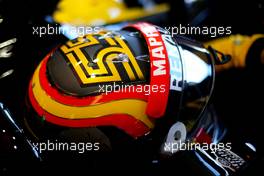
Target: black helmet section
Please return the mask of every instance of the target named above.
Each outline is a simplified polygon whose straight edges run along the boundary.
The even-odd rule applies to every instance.
[[[100,85],[118,84],[126,84],[130,85],[137,84],[146,84],[149,79],[149,61],[147,48],[144,44],[143,39],[136,33],[132,33],[125,31],[112,32],[106,30],[104,34],[95,34],[78,38],[70,41],[55,50],[47,64],[47,74],[50,82],[60,91],[65,94],[81,97],[100,93],[99,90]],[[87,78],[101,78],[101,81],[97,82],[92,79],[89,83],[83,84],[77,69],[72,67],[77,64],[80,65],[80,68]],[[131,52],[135,59],[135,61],[142,72],[143,76],[139,76],[131,62],[126,53]],[[120,81],[113,81],[109,78],[114,76],[109,62],[112,62],[115,66],[119,76],[121,77]],[[135,76],[135,78],[131,79],[131,75],[128,74],[128,72],[124,66],[124,62],[126,62],[131,66],[132,72]],[[99,54],[107,50],[109,51],[102,57],[106,58],[100,58],[102,54]],[[109,59],[108,55],[117,54],[114,58]],[[115,38],[120,38],[122,43],[118,42]],[[124,49],[123,45],[125,45],[130,51]],[[101,71],[103,67],[106,68],[106,71]],[[73,63],[74,58],[77,63]],[[127,52],[119,52],[122,50]],[[93,70],[93,72],[89,72],[89,70]],[[82,60],[83,57],[87,58]]]

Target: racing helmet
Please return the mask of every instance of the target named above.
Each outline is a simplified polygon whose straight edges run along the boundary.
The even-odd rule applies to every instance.
[[[59,46],[50,52],[41,62],[35,71],[29,85],[28,92],[28,107],[30,113],[25,118],[27,128],[37,138],[54,136],[55,132],[65,129],[82,129],[111,127],[120,131],[134,139],[140,138],[151,134],[156,128],[162,131],[166,135],[171,126],[179,121],[183,122],[187,132],[192,132],[200,119],[212,93],[214,82],[214,64],[227,62],[224,58],[219,58],[217,52],[211,48],[206,48],[200,43],[182,36],[173,36],[166,30],[148,23],[141,22],[126,26],[121,31],[102,31],[77,38]]]

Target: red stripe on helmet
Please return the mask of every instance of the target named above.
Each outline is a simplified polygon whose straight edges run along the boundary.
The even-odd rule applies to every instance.
[[[168,54],[167,53],[166,48],[161,35],[154,25],[153,27],[153,25],[144,22],[140,23],[132,24],[126,27],[131,27],[136,29],[140,31],[143,35],[147,43],[150,57],[151,71],[150,85],[152,86],[154,85],[158,85],[159,87],[164,84],[165,92],[151,92],[148,99],[148,103],[146,111],[147,115],[151,117],[158,118],[164,115],[166,110],[169,92],[170,79]]]
[[[32,105],[37,114],[41,117],[45,117],[45,120],[51,123],[62,126],[73,127],[84,127],[105,126],[114,126],[124,131],[131,136],[135,138],[139,137],[149,132],[151,130],[144,123],[126,114],[116,114],[99,117],[95,118],[79,119],[66,119],[53,115],[49,113],[43,109],[41,107],[36,100],[33,94],[32,82],[30,82],[30,85],[28,90],[29,94],[29,98]]]

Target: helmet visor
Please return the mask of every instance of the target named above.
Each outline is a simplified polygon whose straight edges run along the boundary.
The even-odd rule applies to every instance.
[[[202,114],[211,96],[214,85],[214,62],[211,55],[209,51],[203,47],[203,45],[195,41],[180,36],[176,36],[175,39],[178,45],[182,62],[183,72],[183,82],[182,86],[183,92],[180,105],[179,117],[186,122],[187,130],[192,128],[196,123]]]

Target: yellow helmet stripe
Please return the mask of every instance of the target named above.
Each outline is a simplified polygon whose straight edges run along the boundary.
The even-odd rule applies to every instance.
[[[36,100],[41,107],[46,111],[56,116],[67,119],[79,119],[94,118],[98,118],[102,116],[118,114],[126,114],[131,116],[138,120],[142,121],[146,125],[150,128],[154,128],[154,123],[148,117],[145,113],[146,105],[147,107],[147,102],[143,101],[144,100],[130,99],[118,100],[100,104],[98,105],[93,105],[82,107],[74,107],[62,104],[56,101],[49,96],[42,88],[40,84],[39,76],[39,72],[41,64],[40,65],[35,72],[33,76],[32,83],[33,93]]]

